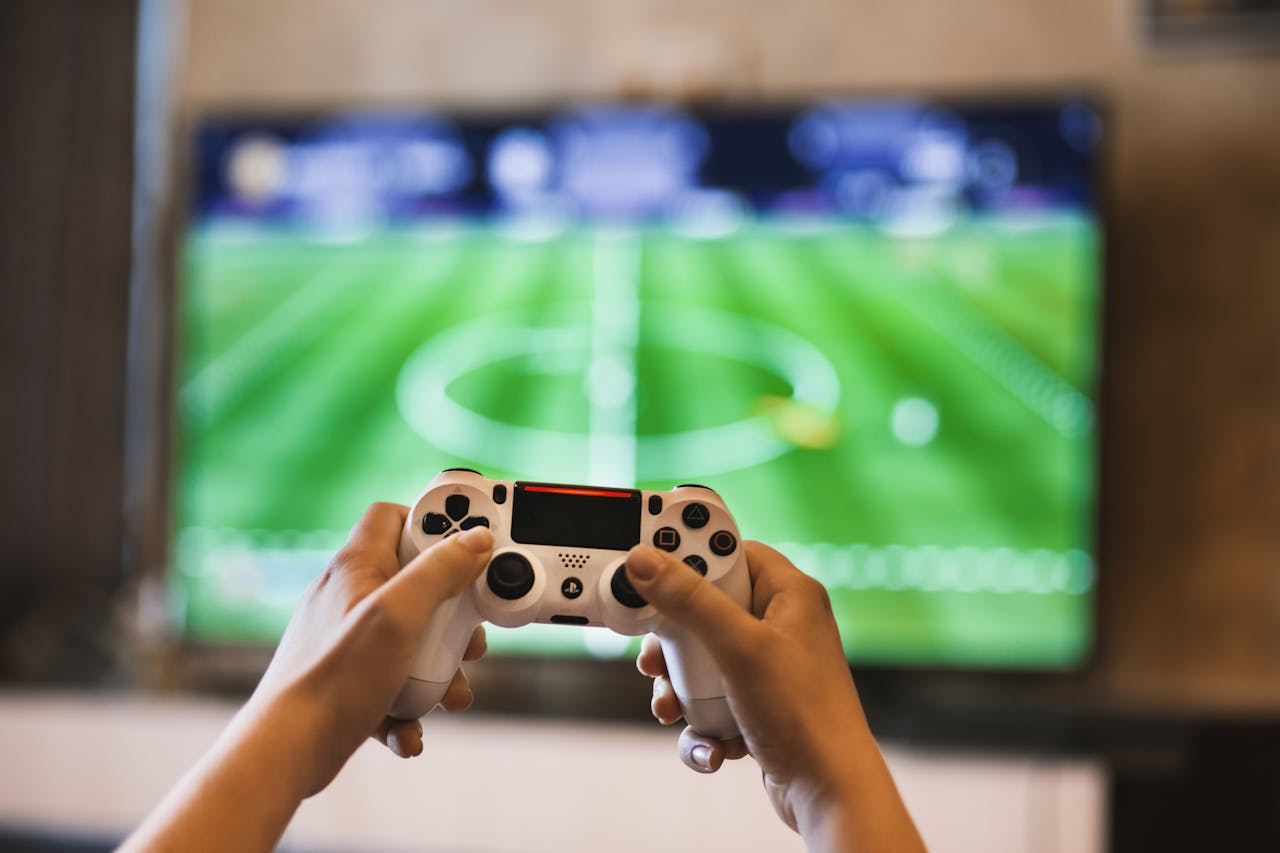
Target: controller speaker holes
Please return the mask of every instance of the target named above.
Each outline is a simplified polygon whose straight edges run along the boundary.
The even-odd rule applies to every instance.
[[[558,556],[565,569],[570,570],[580,570],[585,567],[590,558],[590,554],[576,553],[559,553]]]

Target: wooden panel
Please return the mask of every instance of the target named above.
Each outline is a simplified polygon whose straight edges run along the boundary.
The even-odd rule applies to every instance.
[[[102,673],[115,639],[98,632],[113,617],[121,567],[123,400],[130,242],[134,5],[130,0],[93,2],[29,0],[0,4],[0,258],[0,447],[4,448],[3,476],[0,480],[0,675],[87,677]]]

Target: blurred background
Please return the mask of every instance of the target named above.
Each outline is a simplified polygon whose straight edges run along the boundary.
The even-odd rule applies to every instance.
[[[931,849],[969,851],[1268,850],[1280,848],[1280,50],[1280,3],[1089,0],[1063,7],[1018,3],[444,2],[324,0],[18,0],[0,5],[0,432],[6,448],[0,502],[0,850],[110,850],[210,743],[254,684],[296,599],[370,500],[411,501],[438,469],[462,464],[495,476],[662,488],[692,479],[720,490],[746,535],[771,541],[828,586],[868,715]],[[282,845],[291,850],[801,849],[772,814],[749,760],[707,780],[678,765],[674,736],[647,718],[647,683],[629,663],[635,645],[591,629],[494,630],[492,656],[472,669],[478,705],[462,719],[428,718],[425,757],[406,763],[366,747],[331,788],[304,805]]]

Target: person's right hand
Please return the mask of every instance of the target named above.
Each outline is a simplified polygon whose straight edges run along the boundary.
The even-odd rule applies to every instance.
[[[749,613],[671,554],[645,545],[634,548],[627,557],[627,572],[634,588],[668,620],[692,632],[706,646],[724,674],[730,707],[743,735],[728,742],[706,738],[686,727],[678,743],[682,760],[697,772],[714,773],[725,760],[752,754],[761,767],[764,785],[775,810],[787,825],[801,833],[812,848],[920,850],[924,848],[869,729],[846,660],[826,589],[765,544],[744,543],[754,591]],[[657,637],[646,637],[636,664],[642,673],[654,678],[652,711],[664,725],[677,721],[681,714]]]

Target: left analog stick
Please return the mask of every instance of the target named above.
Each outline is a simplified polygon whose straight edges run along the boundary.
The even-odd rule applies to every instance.
[[[500,598],[511,602],[527,595],[534,585],[535,577],[532,566],[526,558],[516,553],[505,553],[494,558],[488,567],[487,582],[491,591]]]
[[[631,609],[638,609],[644,607],[648,604],[647,600],[638,594],[627,577],[625,564],[618,566],[611,580],[611,591],[618,602]]]

